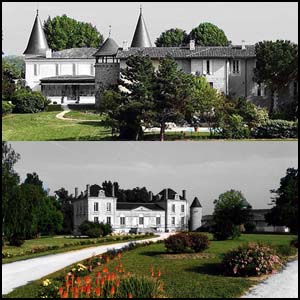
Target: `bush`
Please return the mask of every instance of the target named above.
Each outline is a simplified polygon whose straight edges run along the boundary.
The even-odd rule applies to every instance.
[[[208,248],[209,242],[208,238],[205,234],[198,233],[194,232],[196,233],[180,233],[173,235],[169,236],[164,242],[166,248],[168,252],[181,253],[190,252],[192,251],[196,252],[200,252]]]
[[[243,120],[243,119],[240,115],[232,114],[234,115],[227,116],[223,122],[221,122],[220,126],[222,129],[222,134],[224,138],[238,139],[247,138],[250,136],[250,131],[248,127]]]
[[[296,255],[297,254],[297,250],[296,248],[291,246],[292,245],[278,245],[273,247],[276,252],[278,256],[284,258]]]
[[[252,133],[255,138],[297,138],[298,136],[298,123],[296,122],[281,120],[270,120],[266,122],[255,128],[254,129]]]
[[[196,252],[201,252],[208,248],[209,246],[209,240],[207,235],[199,233],[193,232],[195,233],[189,233],[189,235],[188,235],[190,239],[191,245],[190,247]]]
[[[291,246],[297,248],[298,250],[298,238],[294,239],[290,242],[290,244]]]
[[[45,109],[45,111],[50,112],[59,111],[63,111],[62,106],[59,104],[50,104],[52,105],[48,105]]]
[[[248,222],[244,224],[245,231],[248,232],[254,232],[256,228],[256,225],[254,223]]]
[[[43,96],[41,92],[33,91],[28,90],[27,88],[23,88],[16,91],[13,98],[12,102],[15,106],[13,112],[18,113],[34,113],[42,111],[44,111],[46,107],[50,102],[45,96]]]
[[[253,243],[240,247],[227,253],[224,257],[222,263],[224,270],[225,274],[232,276],[259,276],[263,274],[269,274],[274,272],[283,265],[279,257],[276,255],[274,250],[267,246]]]
[[[2,115],[6,115],[12,113],[13,110],[15,106],[9,102],[7,101],[2,101]]]
[[[79,227],[79,229],[82,235],[86,235],[89,237],[94,238],[102,236],[105,236],[111,233],[112,232],[112,228],[111,225],[102,223],[91,222],[89,221],[84,221]]]
[[[14,246],[19,247],[24,243],[24,239],[22,237],[14,235],[14,236],[9,237],[8,240],[10,246]]]
[[[219,223],[214,225],[212,230],[214,235],[214,239],[217,240],[225,240],[230,239],[228,238],[234,239],[240,236],[240,231],[238,226],[230,223],[225,224],[223,223]]]

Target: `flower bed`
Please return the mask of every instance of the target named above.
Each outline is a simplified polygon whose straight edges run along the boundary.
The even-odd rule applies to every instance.
[[[276,255],[274,250],[267,246],[254,243],[247,244],[249,245],[242,246],[225,254],[223,261],[223,265],[224,269],[226,275],[235,276],[259,276],[265,274],[270,274],[274,273],[283,265],[281,259]]]
[[[158,269],[150,268],[150,276],[137,276],[126,271],[121,260],[122,252],[145,246],[152,244],[153,242],[138,243],[133,243],[129,246],[124,247],[119,250],[112,249],[104,254],[92,257],[71,267],[69,272],[65,276],[61,276],[53,279],[44,279],[40,287],[39,296],[41,298],[160,298],[164,297],[163,284],[160,279],[162,272]],[[108,263],[112,260],[118,260],[114,270],[109,270]]]

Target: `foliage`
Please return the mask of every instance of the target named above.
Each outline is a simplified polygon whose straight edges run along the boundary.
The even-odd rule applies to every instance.
[[[251,222],[248,222],[244,224],[245,231],[248,232],[254,232],[256,228],[256,225],[255,224]]]
[[[79,229],[82,235],[86,235],[90,237],[96,237],[105,236],[111,233],[112,232],[112,228],[111,225],[102,223],[92,222],[88,221],[84,221],[79,227]]]
[[[35,91],[31,91],[28,89],[21,89],[17,90],[13,97],[12,102],[15,106],[13,113],[35,113],[40,111],[44,111],[46,107],[50,102],[41,92]]]
[[[290,168],[287,169],[285,177],[281,178],[280,183],[280,187],[276,190],[272,190],[270,191],[276,195],[271,202],[276,205],[265,216],[267,222],[272,225],[282,226],[286,226],[290,228],[291,232],[298,233],[298,173],[298,169]]]
[[[255,70],[254,70],[256,82],[260,83],[264,83],[270,90],[272,95],[272,99],[271,103],[270,112],[272,112],[274,108],[274,93],[279,91],[287,86],[291,82],[298,79],[298,45],[291,42],[291,41],[278,40],[276,41],[265,41],[257,43],[255,47],[256,55],[256,61],[257,61]]]
[[[240,139],[247,138],[250,136],[250,132],[248,127],[245,123],[243,119],[240,115],[232,114],[234,115],[229,115],[225,118],[223,120],[220,124],[220,128],[222,129],[222,134],[224,138],[235,139]]]
[[[195,40],[196,45],[203,46],[228,46],[229,42],[223,30],[222,30],[215,25],[207,22],[200,24],[190,32],[189,37],[190,40]]]
[[[194,233],[185,233],[181,232],[183,233],[178,233],[174,235],[169,236],[164,242],[166,248],[168,252],[181,253],[189,252],[192,251],[197,252],[201,252],[208,248],[209,244],[209,241],[207,235],[200,233],[192,232]]]
[[[225,254],[223,261],[224,270],[227,275],[234,276],[259,276],[265,274],[270,274],[275,272],[282,264],[280,259],[270,247],[264,245],[260,245],[255,243],[252,243],[247,245],[240,247]]]
[[[13,96],[16,90],[16,86],[15,82],[16,76],[14,72],[15,72],[11,65],[7,63],[2,60],[2,100],[4,101],[8,101],[12,100],[12,96]]]
[[[298,136],[298,122],[295,122],[283,120],[269,120],[254,128],[252,133],[255,138],[297,138]]]
[[[297,248],[296,248],[291,245],[276,245],[278,246],[274,246],[273,248],[278,256],[283,259],[286,258],[296,255],[298,251]]]
[[[187,42],[188,40],[188,36],[186,32],[184,30],[176,28],[172,28],[172,29],[167,30],[162,33],[161,34],[156,40],[155,43],[156,47],[177,47],[181,46]]]
[[[14,79],[25,79],[25,62],[24,58],[25,57],[12,55],[13,56],[8,56],[2,57],[2,68],[4,68],[9,69]]]
[[[231,238],[234,238],[239,235],[239,230],[238,226],[248,221],[250,217],[250,211],[251,207],[243,195],[240,191],[230,190],[220,195],[218,199],[214,201],[215,206],[213,216],[213,220],[215,224],[214,229],[214,235],[215,239],[219,240]]]
[[[12,113],[13,109],[14,109],[14,105],[7,101],[2,101],[2,115],[6,115]]]
[[[298,237],[294,239],[290,242],[290,244],[291,246],[297,248],[298,250]]]
[[[45,109],[45,111],[49,112],[54,111],[63,111],[61,104],[50,104],[52,105],[48,105]]]
[[[47,21],[45,21],[43,27],[47,40],[49,47],[54,51],[59,51],[65,49],[75,48],[90,47],[98,48],[103,41],[103,37],[98,31],[96,27],[89,23],[80,22],[76,20],[71,18],[64,14],[65,15],[57,16],[53,18],[48,17]]]

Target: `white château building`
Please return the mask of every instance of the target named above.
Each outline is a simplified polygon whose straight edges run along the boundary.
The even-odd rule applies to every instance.
[[[190,41],[189,45],[178,47],[153,47],[150,38],[141,10],[130,48],[125,41],[121,47],[109,36],[99,49],[89,48],[76,48],[59,51],[52,51],[49,47],[39,17],[37,13],[27,47],[24,53],[26,68],[26,84],[34,90],[41,90],[52,102],[63,103],[96,103],[96,108],[101,100],[101,95],[103,90],[118,81],[121,68],[126,67],[126,61],[130,55],[141,55],[150,57],[156,69],[161,59],[167,56],[173,57],[177,63],[179,69],[196,76],[205,76],[212,87],[227,95],[235,97],[243,97],[262,107],[268,107],[270,103],[270,94],[264,86],[257,84],[254,80],[254,70],[256,62],[254,45],[246,45],[244,41],[239,45],[232,45],[224,47],[210,47],[196,46],[194,41]],[[282,96],[283,100],[292,99],[298,94],[298,86],[297,82],[289,85]]]
[[[184,189],[181,195],[169,188],[162,191],[155,196],[149,191],[149,201],[144,203],[118,202],[113,189],[112,190],[112,196],[106,196],[104,190],[98,185],[87,185],[85,191],[78,195],[78,188],[75,189],[75,200],[73,201],[74,223],[74,232],[78,234],[78,227],[85,221],[109,223],[115,232],[120,232],[128,233],[129,231],[138,232],[171,232],[183,230],[195,230],[201,226],[202,212],[202,206],[196,197],[190,207],[189,202],[186,196],[186,192]]]

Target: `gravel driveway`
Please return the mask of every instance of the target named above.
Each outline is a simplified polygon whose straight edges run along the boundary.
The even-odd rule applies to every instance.
[[[64,253],[51,255],[5,264],[2,265],[2,296],[10,292],[14,289],[27,283],[41,278],[51,273],[59,270],[67,266],[95,255],[101,254],[112,248],[119,249],[131,242],[124,242],[115,244],[98,246]],[[162,233],[159,237],[145,240],[135,241],[138,243],[148,241],[155,241],[167,238],[171,233]]]

